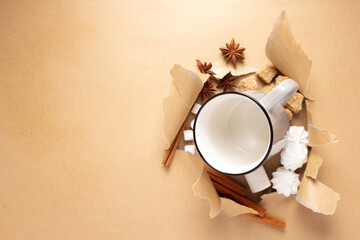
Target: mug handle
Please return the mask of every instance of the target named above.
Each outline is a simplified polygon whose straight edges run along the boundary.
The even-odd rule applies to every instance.
[[[252,193],[255,193],[263,190],[271,186],[271,184],[263,166],[263,165],[257,169],[250,173],[245,175],[245,178],[247,182]],[[269,156],[270,157],[276,154],[281,151],[286,143],[286,139],[284,138],[283,138],[273,145],[271,152]]]
[[[263,166],[262,164],[260,167],[253,171],[245,175],[245,178],[247,182],[252,193],[256,193],[261,191],[271,186],[270,180],[269,179],[267,175]]]
[[[274,89],[267,94],[260,100],[260,104],[268,111],[272,111],[270,110],[279,103],[283,106],[296,92],[298,89],[298,84],[294,80],[290,79],[286,79],[286,80],[277,85]],[[271,184],[263,166],[262,165],[257,169],[250,173],[245,175],[245,177],[250,189],[254,193],[259,192],[271,186]]]
[[[283,106],[296,92],[298,89],[298,84],[293,80],[289,78],[285,80],[279,84],[272,90],[261,99],[260,100],[261,105],[268,111],[270,111],[275,105],[279,103]]]

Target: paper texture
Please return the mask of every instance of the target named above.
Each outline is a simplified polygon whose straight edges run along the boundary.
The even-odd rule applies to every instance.
[[[295,80],[299,85],[299,89],[306,97],[306,90],[308,86],[308,79],[312,63],[301,48],[299,43],[295,39],[287,17],[284,10],[280,15],[276,21],[273,31],[271,33],[266,46],[266,54],[267,56],[273,64],[279,70],[285,75]]]
[[[299,90],[307,97],[308,83],[308,79],[311,69],[312,63],[306,55],[294,37],[285,11],[283,11],[278,18],[268,40],[266,47],[266,54],[276,68],[282,72],[285,75],[295,80],[299,85]],[[337,201],[337,194],[323,184],[310,184],[306,176],[307,174],[315,179],[322,162],[318,155],[313,154],[306,168],[305,175],[301,182],[301,191],[299,191],[296,198],[300,203],[316,212],[327,214],[331,214],[335,212],[336,204],[327,204],[326,199],[332,203]],[[326,130],[314,126],[312,122],[314,113],[312,105],[310,100],[305,100],[305,104],[307,108],[307,123],[309,138],[309,146],[314,147],[324,146],[330,144],[338,142],[335,135]],[[314,199],[310,197],[314,194]],[[333,194],[329,194],[330,190]],[[332,207],[334,209],[328,209]]]
[[[249,213],[257,214],[257,211],[228,199],[220,197],[216,191],[211,181],[205,168],[204,168],[200,177],[194,184],[192,187],[195,196],[208,201],[210,206],[210,218],[215,218],[219,213],[223,217],[227,218],[231,218],[242,214]]]
[[[200,178],[196,181],[192,187],[195,196],[208,201],[210,206],[210,218],[215,218],[220,211],[221,207],[221,200],[214,187],[211,181],[205,168],[204,167],[201,175]]]
[[[313,117],[312,119],[313,112],[312,105],[310,100],[305,99],[306,110],[306,114],[307,122],[313,122]]]
[[[359,75],[360,30],[359,25],[360,1],[286,1],[282,0],[264,1],[158,1],[94,1],[90,0],[52,1],[19,0],[15,1],[1,1],[0,88],[0,240],[64,240],[172,239],[220,240],[238,239],[305,239],[350,240],[359,236],[358,197],[360,190],[360,163],[357,159],[360,142]],[[295,195],[288,198],[276,194],[266,195],[261,203],[271,215],[287,222],[287,230],[279,231],[245,216],[236,217],[226,222],[220,215],[213,219],[209,219],[209,204],[205,201],[195,198],[191,187],[203,170],[191,172],[193,160],[177,152],[170,168],[166,170],[160,163],[164,153],[163,114],[162,103],[165,90],[169,84],[169,71],[177,61],[187,66],[195,63],[196,58],[209,61],[224,60],[219,48],[233,38],[246,48],[246,59],[237,66],[256,66],[266,61],[264,46],[276,18],[285,8],[295,35],[313,62],[309,82],[309,93],[315,97],[313,123],[334,133],[341,141],[335,145],[316,148],[324,161],[318,175],[321,181],[341,194],[335,214],[330,217],[315,213],[295,201]],[[265,165],[276,161],[276,156]],[[293,124],[299,116],[294,115]]]
[[[351,239],[359,235],[357,207],[360,177],[358,173],[360,162],[356,160],[360,138],[359,80],[358,55],[360,51],[360,32],[358,26],[359,1],[274,1],[198,1],[189,3],[173,1],[83,1],[48,1],[21,0],[17,1],[1,1],[0,112],[0,149],[1,155],[0,180],[0,239],[11,240],[35,239],[39,240],[94,239],[232,239],[236,238],[255,239],[324,239],[332,240]],[[265,61],[264,46],[273,24],[282,9],[286,9],[295,34],[313,61],[310,81],[316,83],[309,86],[316,97],[314,124],[335,133],[340,140],[338,144],[318,149],[324,161],[319,173],[323,182],[342,194],[335,214],[329,217],[313,213],[292,199],[278,198],[265,198],[262,202],[270,214],[286,221],[288,226],[285,232],[277,231],[243,216],[224,222],[222,218],[209,219],[209,204],[194,197],[191,187],[201,173],[191,173],[180,165],[183,156],[178,154],[168,172],[159,163],[163,155],[163,94],[169,83],[169,71],[175,62],[192,65],[196,57],[204,56],[202,60],[222,59],[218,48],[233,37],[247,48],[245,63],[255,66]]]
[[[236,68],[231,64],[227,63],[223,60],[219,60],[212,63],[212,65],[213,65],[211,70],[215,73],[217,74],[214,76],[220,79],[230,72],[234,76],[239,76],[246,75],[251,73],[255,73],[259,68],[261,66],[251,67],[245,67],[237,66]]]
[[[318,171],[321,166],[323,162],[323,160],[319,154],[318,154],[316,149],[312,148],[312,149],[309,156],[305,172],[304,174],[309,177],[316,179],[318,172]]]
[[[202,80],[194,73],[190,71],[185,69],[179,65],[175,65],[171,70],[170,73],[173,78],[170,83],[169,87],[165,94],[163,102],[164,120],[164,129],[165,149],[169,148],[178,131],[180,127],[184,121],[194,102],[202,88]]]
[[[298,202],[309,208],[315,212],[321,213],[326,215],[330,215],[334,214],[337,205],[337,201],[340,199],[340,195],[332,190],[328,187],[319,181],[308,177],[304,176],[301,182],[298,194],[297,193],[296,199]]]
[[[257,211],[248,207],[244,206],[229,199],[223,198],[221,198],[221,205],[222,203],[221,211],[220,215],[226,218],[232,218],[238,216],[242,214],[249,213],[257,214]]]
[[[336,143],[339,141],[334,134],[330,133],[328,130],[319,128],[312,123],[310,121],[308,124],[309,142],[309,146],[314,147],[329,145],[329,144]]]
[[[257,211],[228,199],[219,197],[218,193],[216,191],[206,170],[203,166],[203,161],[198,157],[187,153],[187,157],[191,158],[195,162],[199,162],[202,164],[192,165],[197,169],[196,172],[199,172],[199,168],[202,167],[202,172],[200,176],[197,181],[193,184],[192,189],[195,196],[201,199],[209,201],[210,211],[210,218],[215,218],[220,212],[222,217],[231,218],[237,216],[241,214],[250,213],[257,214]],[[182,152],[180,149],[178,152]]]

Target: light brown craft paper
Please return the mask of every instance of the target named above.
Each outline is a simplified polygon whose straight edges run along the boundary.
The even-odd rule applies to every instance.
[[[218,60],[220,61],[216,61],[211,65],[213,65],[211,69],[216,75],[215,76],[220,79],[230,72],[234,76],[239,76],[246,75],[251,73],[255,73],[259,68],[261,66],[251,67],[244,67],[246,68],[238,67],[236,68],[231,64],[226,63],[224,60]]]
[[[221,200],[215,188],[212,183],[210,178],[207,172],[204,167],[201,175],[200,178],[196,181],[192,187],[195,196],[208,201],[210,206],[210,218],[215,218],[220,211],[221,207]]]
[[[295,80],[299,85],[299,89],[306,97],[306,91],[308,84],[308,78],[311,68],[312,63],[301,48],[299,44],[295,39],[287,17],[284,10],[280,15],[276,21],[274,28],[268,40],[266,47],[266,55],[275,66],[279,70],[285,75]]]
[[[175,65],[171,70],[170,73],[173,78],[167,91],[165,95],[163,103],[164,119],[164,137],[166,146],[165,149],[169,148],[179,129],[186,117],[201,90],[203,82],[199,76],[192,72],[184,68],[179,65]]]
[[[308,58],[294,37],[285,11],[283,11],[278,18],[276,22],[273,30],[268,40],[266,47],[266,54],[276,68],[280,70],[284,74],[295,80],[299,85],[299,89],[306,97],[308,86],[308,79],[310,72],[312,63]],[[333,203],[337,201],[337,194],[323,184],[311,185],[302,182],[306,180],[306,175],[301,182],[301,190],[298,194],[296,200],[309,199],[316,190],[316,197],[310,199],[313,201],[306,201],[305,205],[303,200],[300,203],[316,212],[327,214],[333,213],[335,212],[336,204],[328,204],[327,200]],[[308,107],[307,114],[309,141],[309,146],[323,146],[337,142],[336,136],[327,130],[321,129],[315,126],[311,122],[314,114],[311,102],[307,100],[305,105]],[[319,167],[319,160],[314,160],[314,155],[310,162],[305,169],[309,168],[308,173],[316,177]],[[318,211],[318,209],[325,209],[329,211]],[[327,194],[330,190],[335,194]],[[330,211],[327,207],[335,207]],[[328,198],[333,197],[332,200]]]
[[[306,110],[306,114],[307,122],[312,122],[313,120],[312,116],[313,114],[312,104],[310,103],[313,103],[309,100],[305,99]]]
[[[309,177],[316,179],[318,172],[318,171],[321,166],[323,162],[323,160],[319,154],[317,153],[316,149],[312,148],[307,164],[306,169],[304,174]]]
[[[335,143],[339,141],[334,134],[330,133],[328,130],[324,129],[322,129],[314,125],[313,123],[309,122],[308,124],[309,142],[309,146],[313,147],[329,145],[330,144]]]
[[[219,214],[226,218],[231,218],[242,214],[249,213],[258,214],[255,210],[235,202],[229,199],[223,198],[218,195],[205,168],[203,168],[202,174],[198,180],[194,184],[192,188],[195,195],[200,198],[208,201],[210,206],[210,218],[214,218]]]
[[[256,212],[255,210],[240,204],[233,201],[229,199],[224,198],[220,198],[221,200],[221,210],[220,215],[226,218],[230,218],[238,216],[242,214],[249,213],[257,214],[257,210]]]
[[[326,215],[330,215],[334,214],[336,208],[337,202],[340,198],[340,195],[319,181],[308,177],[304,176],[301,182],[298,194],[297,193],[296,199],[298,202],[316,212],[321,213]]]

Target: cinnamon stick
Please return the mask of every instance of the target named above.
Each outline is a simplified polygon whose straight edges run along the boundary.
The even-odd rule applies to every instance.
[[[240,204],[244,205],[257,211],[258,213],[261,217],[265,215],[266,209],[255,203],[234,192],[218,183],[214,181],[213,182],[214,186],[218,193],[219,193],[235,201]]]
[[[205,165],[205,167],[212,181],[214,181],[221,185],[238,194],[244,196],[246,195],[246,189],[242,186],[237,183],[233,180],[226,176]]]
[[[286,225],[286,223],[267,214],[266,214],[262,217],[256,214],[248,213],[245,214],[259,221],[264,223],[281,229],[285,229]]]
[[[166,150],[162,163],[165,167],[169,167],[170,164],[173,158],[178,145],[184,130],[187,120],[189,116],[190,115],[188,115],[183,123],[171,145],[170,148]]]

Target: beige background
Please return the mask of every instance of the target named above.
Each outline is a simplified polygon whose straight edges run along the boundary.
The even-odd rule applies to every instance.
[[[0,217],[0,239],[260,239],[265,238],[310,239],[352,239],[359,234],[359,156],[360,80],[359,56],[360,48],[359,19],[360,1],[190,1],[89,1],[74,1],[1,1],[0,6]],[[169,172],[160,165],[163,156],[162,125],[162,97],[170,79],[169,70],[175,62],[192,67],[196,58],[211,61],[220,59],[218,48],[233,37],[246,47],[246,62],[250,65],[257,65],[265,61],[264,46],[277,17],[284,8],[287,12],[295,35],[314,64],[310,78],[318,109],[314,118],[320,127],[331,129],[339,137],[340,143],[319,150],[325,160],[317,178],[340,193],[341,197],[335,216],[325,216],[313,213],[289,198],[281,201],[287,211],[272,211],[274,203],[267,204],[270,213],[286,221],[289,227],[283,232],[261,224],[241,215],[233,220],[209,219],[208,203],[194,197],[190,187],[194,180],[185,178],[187,169],[174,160]]]

